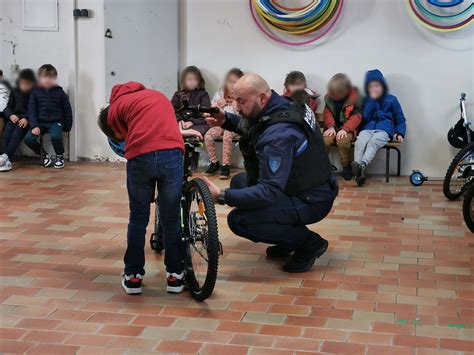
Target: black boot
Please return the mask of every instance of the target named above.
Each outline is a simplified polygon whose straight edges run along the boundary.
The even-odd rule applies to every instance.
[[[208,176],[212,176],[216,174],[219,170],[221,166],[220,165],[219,161],[218,161],[214,163],[212,162],[210,163],[206,171],[205,170],[205,175]]]
[[[345,181],[349,181],[352,180],[353,176],[352,170],[351,166],[345,166],[347,167],[343,167],[343,171],[342,174],[343,178]]]
[[[302,246],[297,248],[290,261],[283,266],[283,271],[290,273],[299,273],[308,271],[312,267],[316,260],[318,258],[325,253],[328,247],[328,241],[324,239],[316,233],[312,232],[310,236],[307,237]]]
[[[284,246],[278,245],[275,245],[267,247],[266,252],[267,256],[270,257],[275,258],[286,257],[290,255],[294,250],[295,249]]]
[[[221,167],[221,171],[220,174],[219,179],[224,180],[226,180],[230,178],[230,166],[228,165],[224,165]]]

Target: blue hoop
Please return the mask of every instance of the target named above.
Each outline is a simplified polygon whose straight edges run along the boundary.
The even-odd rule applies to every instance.
[[[429,3],[434,6],[439,7],[447,8],[457,6],[464,2],[464,0],[453,0],[447,1],[431,0],[427,0],[428,2]]]

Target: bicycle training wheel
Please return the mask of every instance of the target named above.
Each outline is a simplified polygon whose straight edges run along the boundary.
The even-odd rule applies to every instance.
[[[186,243],[185,248],[185,258],[186,278],[189,289],[194,299],[201,301],[207,299],[212,293],[214,289],[217,277],[220,248],[218,237],[217,219],[213,200],[211,194],[205,182],[200,179],[193,179],[187,185],[185,191],[185,200],[183,213],[184,223],[184,230]]]
[[[159,210],[158,202],[156,198],[156,200],[154,204],[155,211],[154,226],[154,230],[151,236],[150,241],[150,245],[151,249],[158,253],[162,252],[164,248],[163,240],[162,229],[160,225]]]
[[[474,207],[472,203],[472,201],[474,193],[474,185],[472,182],[467,189],[464,195],[463,208],[463,214],[464,220],[467,226],[472,233],[474,233]]]
[[[471,181],[474,173],[473,169],[474,161],[474,143],[470,143],[461,150],[460,150],[451,163],[445,175],[443,186],[443,194],[450,200],[456,200],[463,194],[465,185]]]

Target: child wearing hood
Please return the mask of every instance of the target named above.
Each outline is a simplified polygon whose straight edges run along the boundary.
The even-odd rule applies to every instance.
[[[404,141],[406,130],[406,120],[401,106],[397,98],[389,93],[388,86],[384,77],[380,70],[376,69],[367,72],[365,82],[366,98],[364,104],[361,130],[355,143],[354,160],[352,164],[353,173],[358,186],[362,186],[366,180],[364,171],[374,158],[378,150],[387,144],[392,139],[400,143]]]

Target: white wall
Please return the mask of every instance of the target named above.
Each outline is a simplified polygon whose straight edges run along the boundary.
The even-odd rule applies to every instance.
[[[252,21],[247,1],[237,0],[188,0],[185,13],[187,25],[185,53],[186,63],[196,65],[203,69],[209,84],[208,89],[212,94],[226,70],[233,66],[261,74],[275,90],[281,91],[285,73],[295,69],[306,72],[311,87],[323,92],[327,81],[335,72],[345,72],[361,87],[365,70],[379,67],[387,77],[393,93],[398,97],[403,106],[408,122],[407,141],[403,148],[403,173],[408,174],[413,169],[420,169],[430,176],[442,176],[454,154],[446,139],[447,130],[458,118],[458,99],[461,92],[468,93],[470,117],[474,101],[473,82],[472,26],[463,32],[439,35],[426,31],[413,21],[401,0],[347,0],[341,20],[336,27],[324,41],[310,48],[300,49],[281,46],[269,40],[261,34]],[[384,170],[380,157],[373,170],[380,173]]]

